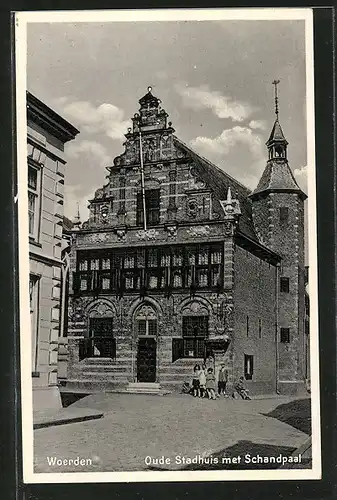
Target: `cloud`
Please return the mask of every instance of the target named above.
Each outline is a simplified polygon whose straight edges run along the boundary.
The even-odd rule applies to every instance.
[[[70,143],[67,147],[66,153],[68,157],[73,158],[78,158],[83,154],[91,163],[93,160],[95,167],[98,163],[102,167],[108,166],[112,162],[112,158],[108,155],[105,147],[96,141],[86,140],[81,140],[83,141]]]
[[[99,133],[103,133],[113,139],[119,140],[123,139],[128,127],[132,126],[130,120],[124,120],[124,111],[120,108],[112,104],[104,103],[96,107],[90,101],[76,101],[70,102],[63,97],[58,99],[58,105],[63,107],[63,114],[70,119],[75,121],[80,130],[83,129],[87,132],[92,134]]]
[[[253,132],[250,128],[238,126],[232,128],[223,130],[221,134],[214,138],[204,137],[200,136],[191,141],[192,146],[198,149],[202,149],[219,154],[227,155],[233,147],[237,145],[238,143],[247,146],[255,158],[261,156],[261,153],[263,144],[259,135]]]
[[[258,129],[265,130],[266,130],[266,122],[263,120],[251,120],[249,123],[249,127],[254,130]]]
[[[192,147],[198,152],[216,163],[219,167],[251,189],[255,188],[265,166],[266,154],[263,141],[260,135],[248,127],[234,126],[235,127],[223,130],[221,134],[213,138],[200,136],[190,142]]]
[[[230,119],[236,122],[241,122],[248,118],[256,109],[252,107],[249,103],[242,101],[235,100],[228,96],[223,95],[218,91],[210,90],[209,86],[205,85],[197,87],[191,87],[186,84],[179,83],[175,85],[175,89],[180,96],[182,97],[184,106],[195,110],[210,109],[214,115],[222,119]]]
[[[294,170],[294,175],[301,189],[305,192],[307,192],[307,169],[308,171],[307,166],[303,166],[303,167]]]
[[[169,77],[168,76],[167,72],[163,70],[160,70],[155,73],[155,77],[160,80],[165,80]]]

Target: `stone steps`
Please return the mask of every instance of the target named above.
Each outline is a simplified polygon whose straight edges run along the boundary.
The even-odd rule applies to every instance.
[[[142,394],[153,394],[160,393],[160,384],[158,383],[151,383],[133,382],[129,382],[126,388],[127,393]]]
[[[73,372],[85,373],[89,372],[102,373],[112,372],[110,373],[122,372],[126,372],[130,370],[127,366],[117,365],[77,365],[73,367]]]
[[[110,358],[102,358],[97,357],[93,358],[87,358],[83,359],[80,363],[80,365],[84,366],[85,365],[108,365],[115,364],[115,361]]]
[[[83,373],[78,373],[72,374],[79,380],[88,380],[97,381],[118,382],[127,378],[126,377],[125,373],[107,372],[103,373],[93,372],[87,372]]]

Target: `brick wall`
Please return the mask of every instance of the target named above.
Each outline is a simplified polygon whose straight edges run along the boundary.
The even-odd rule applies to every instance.
[[[234,330],[233,334],[234,370],[235,379],[244,374],[244,354],[254,355],[254,366],[253,377],[251,381],[246,381],[247,385],[253,393],[266,392],[274,392],[276,387],[276,361],[275,328],[276,317],[275,306],[275,286],[276,268],[247,251],[236,245],[234,263]],[[247,332],[247,319],[248,321],[248,335]]]

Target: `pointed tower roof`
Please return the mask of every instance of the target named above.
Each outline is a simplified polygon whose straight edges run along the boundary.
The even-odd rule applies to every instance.
[[[268,140],[265,145],[269,146],[272,142],[281,142],[286,144],[287,145],[288,144],[287,140],[286,140],[281,126],[279,122],[279,119],[277,118],[274,123],[271,133]]]
[[[307,196],[298,185],[287,161],[269,160],[261,177],[257,187],[249,197],[253,199],[265,194],[272,192],[297,192],[302,199],[306,199]]]
[[[307,199],[306,194],[301,190],[296,181],[292,171],[288,163],[287,154],[287,148],[288,142],[286,139],[279,121],[277,86],[280,80],[274,80],[275,90],[275,110],[276,118],[266,145],[268,149],[269,159],[256,189],[251,193],[250,198],[255,199],[260,196],[269,194],[271,192],[297,192],[302,199]]]

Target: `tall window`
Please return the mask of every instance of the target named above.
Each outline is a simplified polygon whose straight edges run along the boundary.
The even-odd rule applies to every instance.
[[[283,328],[283,326],[280,330],[280,342],[283,343],[289,343],[290,341],[290,329],[288,328]]]
[[[288,207],[280,207],[279,210],[280,223],[283,224],[284,224],[288,223],[289,216],[289,212]]]
[[[89,329],[89,336],[84,339],[81,339],[79,349],[79,356],[80,360],[91,357],[116,358],[116,342],[113,336],[113,320],[110,316],[106,318],[90,318]]]
[[[254,360],[254,356],[252,355],[246,355],[245,353],[244,358],[244,375],[246,380],[252,380],[253,376],[253,370],[254,368],[253,364]]]
[[[160,189],[145,190],[145,201],[146,213],[147,225],[151,226],[159,224],[160,220]],[[137,194],[137,225],[141,225],[144,224],[144,219],[143,200],[142,191]]]
[[[39,198],[39,170],[28,164],[28,216],[29,232],[29,236],[33,238],[37,238],[38,234],[38,220]]]
[[[281,277],[280,280],[280,291],[284,293],[289,293],[289,278],[287,277]]]
[[[182,357],[187,357],[200,358],[205,356],[205,340],[208,335],[208,316],[187,316],[183,318],[183,348]]]

